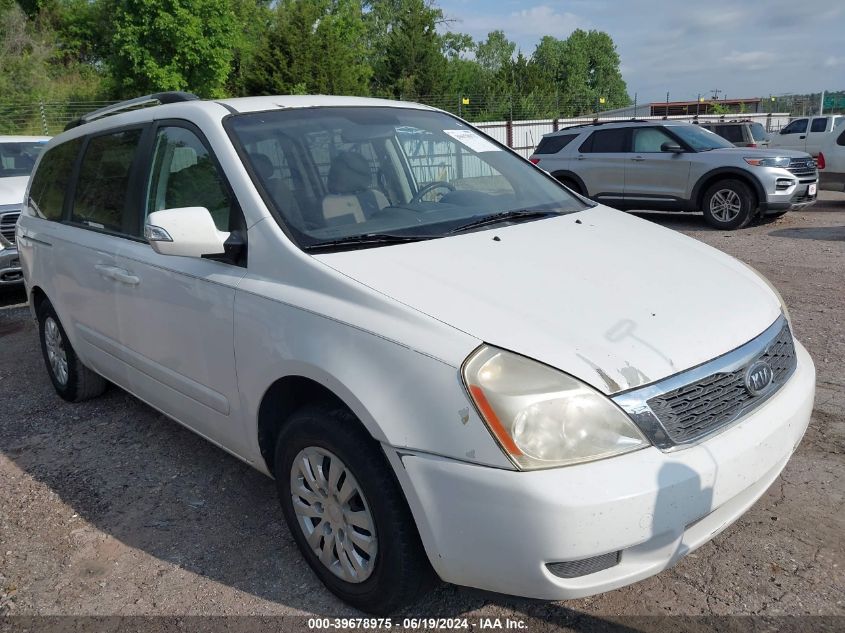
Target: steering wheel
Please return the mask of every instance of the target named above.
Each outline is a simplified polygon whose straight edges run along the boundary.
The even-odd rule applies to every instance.
[[[445,188],[451,191],[455,191],[456,189],[453,185],[445,181],[433,181],[423,186],[412,198],[409,203],[412,204],[421,202],[423,197],[434,189],[441,188]]]

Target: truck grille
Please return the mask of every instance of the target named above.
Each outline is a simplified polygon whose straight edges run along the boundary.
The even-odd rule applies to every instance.
[[[792,158],[787,169],[794,175],[800,177],[817,176],[816,164],[815,160],[810,157],[806,158]]]
[[[20,211],[14,211],[0,214],[0,233],[9,241],[14,244],[15,242],[15,231],[16,223],[20,215]]]
[[[763,353],[739,369],[726,373],[715,373],[703,379],[648,400],[648,404],[661,423],[669,437],[676,444],[690,442],[723,426],[734,420],[748,408],[755,408],[761,401],[761,397],[752,395],[745,386],[745,372],[748,366],[759,361],[767,361],[774,373],[772,392],[778,389],[792,373],[796,363],[793,341],[788,325],[784,325],[777,337]]]

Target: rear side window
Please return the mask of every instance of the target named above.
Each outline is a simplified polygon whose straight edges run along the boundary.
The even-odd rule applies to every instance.
[[[142,130],[128,130],[91,138],[83,158],[77,183],[71,217],[72,221],[97,229],[134,235],[138,233],[138,222],[126,213],[126,202],[131,169]]]
[[[816,118],[812,121],[810,132],[825,132],[827,127],[828,119],[827,117],[820,117]]]
[[[843,125],[843,130],[842,132],[837,139],[837,145],[841,146],[845,146],[845,125]]]
[[[36,216],[49,220],[57,221],[62,219],[65,194],[70,180],[73,167],[82,143],[82,139],[74,139],[52,148],[44,155],[34,176],[30,188],[29,208]]]
[[[736,125],[717,125],[712,131],[733,143],[741,142],[743,141],[742,126]]]
[[[579,148],[581,152],[588,153],[619,153],[627,151],[626,141],[628,133],[627,128],[617,128],[619,129],[601,130],[595,131]]]
[[[566,134],[564,135],[548,136],[543,138],[538,145],[534,153],[537,154],[555,154],[572,142],[579,134]]]

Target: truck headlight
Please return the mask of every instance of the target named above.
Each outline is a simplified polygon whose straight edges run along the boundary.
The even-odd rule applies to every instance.
[[[768,157],[764,158],[754,157],[745,157],[744,159],[747,164],[754,166],[776,167],[785,168],[789,166],[790,162],[790,157]]]
[[[630,418],[608,398],[588,385],[564,373],[531,359],[484,344],[468,358],[463,367],[463,377],[469,393],[483,419],[505,452],[520,469],[528,470],[563,466],[600,459],[644,448],[650,444]]]

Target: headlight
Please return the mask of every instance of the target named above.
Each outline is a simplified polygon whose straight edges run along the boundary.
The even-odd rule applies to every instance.
[[[778,290],[762,273],[752,266],[744,262],[741,262],[755,274],[759,278],[765,283],[778,299],[780,303],[781,310],[788,322],[791,330],[792,326],[791,317],[787,306],[782,296]]]
[[[540,363],[507,351],[485,345],[474,352],[463,365],[463,376],[470,395],[482,417],[503,449],[520,469],[526,470],[561,466],[600,459],[647,447],[649,443],[628,416],[605,396],[579,380]]]
[[[747,164],[754,166],[761,166],[787,168],[790,163],[790,157],[770,157],[766,158],[748,157],[743,158]]]

